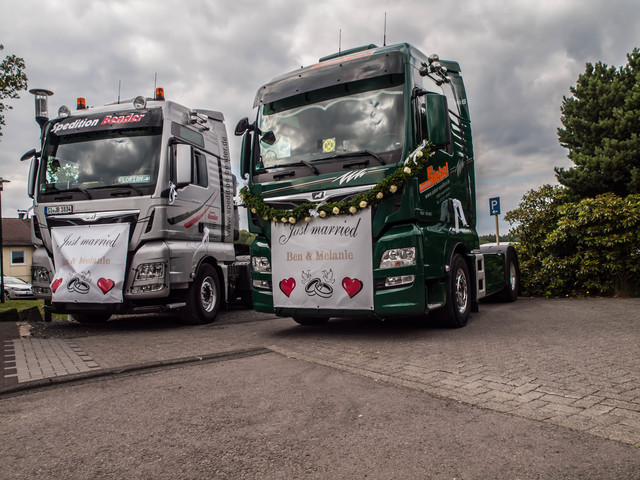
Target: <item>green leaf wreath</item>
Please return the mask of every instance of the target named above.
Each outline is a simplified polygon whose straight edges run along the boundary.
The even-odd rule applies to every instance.
[[[378,203],[384,198],[397,193],[407,181],[425,172],[429,164],[429,158],[431,154],[431,145],[425,141],[421,143],[393,173],[367,191],[359,194],[347,201],[323,203],[315,203],[307,202],[288,210],[274,208],[265,203],[261,197],[250,192],[247,186],[243,187],[239,193],[245,207],[265,221],[270,221],[294,224],[300,221],[310,221],[312,217],[326,218],[330,216],[354,214],[361,210]]]

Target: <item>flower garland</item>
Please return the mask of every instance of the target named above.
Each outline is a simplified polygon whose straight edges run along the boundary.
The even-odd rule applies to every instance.
[[[323,203],[304,203],[290,210],[276,209],[266,204],[261,197],[250,192],[247,186],[243,187],[239,193],[244,205],[254,214],[266,221],[280,222],[294,224],[303,220],[308,222],[314,217],[325,218],[329,216],[333,216],[358,213],[358,211],[377,204],[384,198],[397,193],[410,179],[418,176],[427,169],[431,153],[431,146],[424,140],[393,173],[367,191],[359,194],[347,201]]]

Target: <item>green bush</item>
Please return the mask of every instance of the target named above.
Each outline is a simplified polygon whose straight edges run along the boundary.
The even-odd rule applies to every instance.
[[[518,251],[522,277],[521,281],[522,293],[529,296],[542,296],[547,297],[597,295],[640,295],[640,195],[635,194],[622,198],[612,193],[608,193],[574,202],[569,202],[564,187],[546,185],[526,194],[518,208],[508,213],[505,219],[515,225],[511,232],[519,238]]]

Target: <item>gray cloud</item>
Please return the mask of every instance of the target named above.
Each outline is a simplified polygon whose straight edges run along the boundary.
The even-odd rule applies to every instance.
[[[527,190],[555,181],[553,166],[571,166],[557,140],[561,103],[587,62],[599,61],[620,66],[640,39],[640,4],[619,0],[586,2],[549,0],[510,2],[495,0],[463,0],[444,3],[419,0],[376,0],[299,2],[294,0],[275,0],[270,2],[206,0],[166,1],[4,0],[0,5],[0,43],[5,44],[4,54],[11,53],[25,58],[30,88],[42,87],[54,90],[50,108],[54,113],[61,104],[73,105],[77,96],[84,96],[91,106],[116,100],[120,81],[122,99],[152,93],[155,75],[169,98],[190,106],[224,111],[230,133],[241,116],[252,116],[253,96],[260,85],[280,74],[316,62],[318,58],[338,50],[340,35],[343,49],[370,43],[382,44],[385,11],[387,15],[387,43],[410,42],[428,54],[433,53],[461,62],[469,96],[475,144],[480,233],[491,233],[494,221],[488,216],[488,197],[501,195],[503,211],[514,208]],[[0,175],[11,180],[3,193],[3,216],[12,217],[30,205],[25,184],[28,166],[17,161],[22,153],[38,144],[38,127],[34,121],[32,96],[24,93],[8,113],[0,144]],[[239,141],[232,135],[231,154],[236,159],[239,153]]]

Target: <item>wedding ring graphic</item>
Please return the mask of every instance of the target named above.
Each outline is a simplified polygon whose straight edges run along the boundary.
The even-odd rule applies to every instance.
[[[74,277],[68,282],[67,287],[68,292],[74,292],[82,294],[87,294],[90,288],[89,284],[77,277]]]
[[[333,290],[332,286],[327,283],[323,282],[320,278],[313,278],[305,287],[306,293],[310,296],[314,296],[316,295],[323,298],[330,298],[333,294]]]

